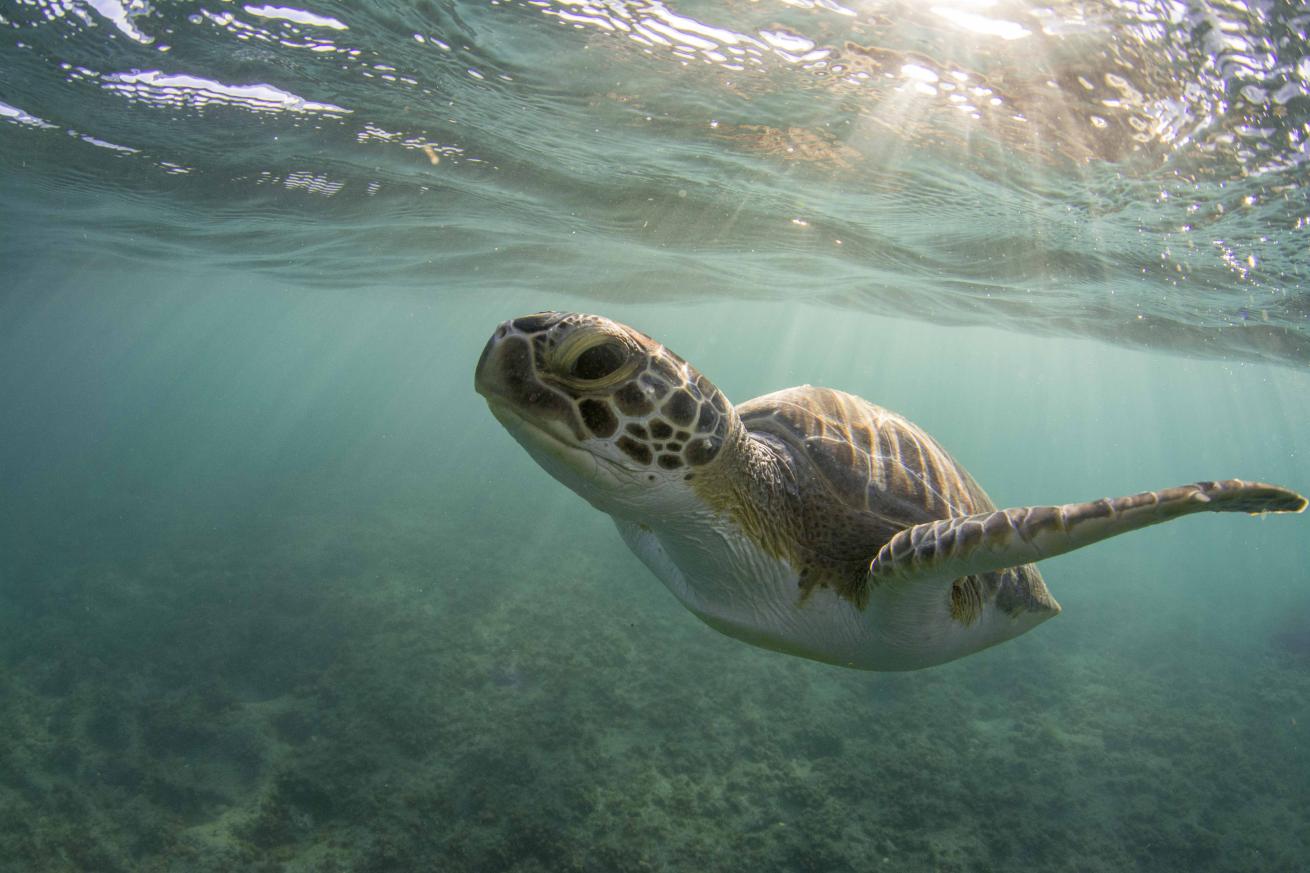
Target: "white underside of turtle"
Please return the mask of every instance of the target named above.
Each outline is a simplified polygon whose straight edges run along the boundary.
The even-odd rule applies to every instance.
[[[798,602],[799,572],[785,561],[766,556],[730,522],[721,526],[720,543],[690,542],[679,535],[616,519],[616,526],[625,543],[688,610],[719,632],[759,647],[847,667],[885,671],[912,670],[957,658],[1017,636],[1058,613],[1058,609],[1012,617],[990,607],[965,629],[952,618],[946,597],[913,597],[914,590],[931,591],[932,587],[873,594],[865,611],[825,588]],[[878,617],[897,615],[900,621],[880,621]],[[720,555],[732,556],[729,561],[715,560]]]

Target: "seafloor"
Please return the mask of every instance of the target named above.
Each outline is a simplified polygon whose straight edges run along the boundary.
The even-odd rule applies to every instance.
[[[67,871],[733,871],[1294,871],[1310,863],[1305,807],[1310,769],[1310,642],[1288,629],[1234,651],[1167,624],[1159,640],[1123,632],[1112,597],[1092,621],[1048,624],[1022,640],[944,668],[897,676],[849,672],[745,647],[698,624],[621,547],[580,549],[558,531],[497,525],[491,509],[462,515],[417,506],[353,514],[338,506],[317,515],[162,537],[137,549],[81,549],[104,557],[57,565],[29,562],[0,597],[0,871]],[[582,541],[604,539],[600,516]]]

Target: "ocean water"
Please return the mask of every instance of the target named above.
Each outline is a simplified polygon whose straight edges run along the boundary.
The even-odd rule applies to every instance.
[[[12,0],[0,5],[0,871],[551,871],[1294,871],[1310,869],[1310,525],[1306,516],[1194,516],[1042,562],[1063,614],[1017,640],[941,667],[899,675],[849,671],[750,647],[701,625],[623,546],[608,520],[540,470],[491,416],[471,385],[479,350],[500,320],[544,308],[600,312],[667,342],[738,402],[796,383],[836,386],[903,413],[935,435],[1003,506],[1083,500],[1211,478],[1246,477],[1310,491],[1310,16],[1298,2],[842,2],[838,0],[230,3]]]

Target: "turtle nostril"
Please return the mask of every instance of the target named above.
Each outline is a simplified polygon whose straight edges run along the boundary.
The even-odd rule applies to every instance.
[[[501,324],[497,329],[495,333],[495,339],[503,339],[508,333],[508,329],[505,324]]]

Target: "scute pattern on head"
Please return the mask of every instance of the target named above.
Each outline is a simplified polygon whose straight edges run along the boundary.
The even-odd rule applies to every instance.
[[[517,379],[525,405],[547,404],[568,421],[574,434],[609,440],[634,464],[666,471],[687,470],[686,478],[693,478],[696,469],[711,463],[718,455],[730,425],[730,405],[716,387],[685,360],[642,333],[603,318],[578,314],[539,313],[512,320],[500,342],[521,341],[524,350],[514,352],[522,361]],[[561,350],[566,344],[592,341],[621,340],[631,351],[632,367],[618,382],[600,381],[590,385],[561,371]]]

